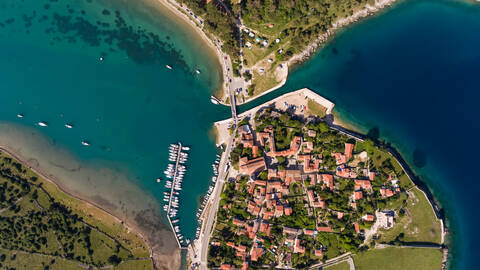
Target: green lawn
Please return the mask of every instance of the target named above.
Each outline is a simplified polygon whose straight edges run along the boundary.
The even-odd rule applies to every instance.
[[[259,72],[254,71],[253,74],[253,82],[252,82],[255,86],[254,92],[254,96],[256,96],[276,86],[279,82],[275,77],[274,72],[272,71],[265,71],[265,73],[261,74],[257,73]]]
[[[308,99],[307,108],[307,112],[310,114],[320,117],[324,117],[326,114],[327,108],[312,100],[313,99]]]
[[[424,194],[419,189],[415,187],[410,192],[406,208],[409,211],[402,217],[397,219],[397,222],[393,228],[385,232],[379,240],[383,242],[388,242],[394,240],[400,233],[404,234],[403,242],[422,242],[441,243],[441,224],[436,218],[435,214]]]
[[[397,248],[393,247],[382,249],[372,250],[357,254],[353,257],[356,270],[403,270],[407,269],[436,270],[441,268],[442,254],[441,250],[437,249],[413,248]]]
[[[349,270],[350,268],[349,264],[348,263],[344,261],[344,262],[327,267],[323,268],[326,270]]]

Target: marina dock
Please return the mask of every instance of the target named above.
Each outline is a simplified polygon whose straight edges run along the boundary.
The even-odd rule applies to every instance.
[[[179,193],[182,189],[182,184],[184,173],[186,172],[186,168],[184,164],[188,158],[188,153],[181,150],[187,151],[191,148],[179,144],[171,144],[169,148],[169,163],[167,168],[164,172],[167,178],[165,186],[169,191],[164,192],[164,201],[168,203],[164,207],[164,211],[166,211],[169,224],[175,236],[179,248],[184,250],[189,243],[189,239],[184,239],[184,237],[181,233],[179,224],[175,224],[180,221],[177,216],[180,201],[179,198]]]
[[[180,158],[180,154],[182,149],[182,145],[181,143],[177,144],[179,145],[177,153],[177,158],[175,163],[175,167],[172,182],[172,186],[170,192],[170,197],[167,210],[167,217],[171,228],[174,233],[176,241],[177,241],[178,247],[182,249],[183,248],[177,235],[177,233],[175,233],[175,230],[171,219],[169,214],[172,206],[172,201],[175,184],[177,177],[178,167]]]

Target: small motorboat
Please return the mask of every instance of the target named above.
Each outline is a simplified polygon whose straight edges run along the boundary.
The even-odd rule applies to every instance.
[[[200,74],[201,73],[199,69],[197,69],[194,71],[198,74]]]
[[[166,65],[166,68],[172,70],[172,67],[170,65]]]
[[[43,127],[47,127],[48,125],[48,123],[46,122],[40,121],[42,122],[38,122],[38,125]]]
[[[214,104],[219,104],[219,102],[217,98],[213,96],[211,96],[211,102]]]
[[[85,146],[90,146],[90,143],[87,141],[82,141],[81,144]]]
[[[67,128],[71,129],[72,127],[73,129],[73,125],[66,123],[64,126]]]
[[[161,178],[157,178],[156,180],[158,184],[159,183],[161,182]]]
[[[25,116],[22,114],[17,114],[18,119],[19,118],[23,118]]]

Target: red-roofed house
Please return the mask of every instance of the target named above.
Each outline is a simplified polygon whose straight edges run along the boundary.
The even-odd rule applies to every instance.
[[[245,222],[236,218],[235,219],[234,217],[233,222],[234,225],[243,227],[245,224]]]
[[[274,212],[275,217],[279,217],[283,215],[284,208],[283,205],[276,205],[275,210],[275,214]]]
[[[380,190],[381,195],[383,198],[387,198],[395,195],[397,193],[388,188],[382,187]]]
[[[304,234],[310,236],[314,236],[318,233],[314,230],[303,229]]]
[[[374,181],[375,177],[375,172],[369,172],[369,179],[372,181]]]
[[[354,144],[349,143],[345,143],[345,155],[347,162],[351,159],[354,146]]]
[[[375,218],[374,215],[370,214],[367,214],[361,218],[365,221],[372,222],[373,222]]]
[[[247,247],[242,245],[240,245],[236,247],[236,250],[240,252],[246,252]]]
[[[249,263],[245,261],[244,261],[242,265],[242,266],[241,270],[248,270]]]
[[[221,270],[229,270],[233,269],[232,266],[233,265],[227,264],[222,264],[220,267]]]
[[[333,229],[331,227],[327,226],[318,226],[317,229],[318,232],[333,232]]]
[[[254,173],[254,172],[261,171],[265,170],[266,166],[265,161],[263,157],[256,158],[248,161],[248,157],[244,157],[239,159],[239,172],[242,174],[246,174],[250,175]]]
[[[318,179],[324,183],[330,190],[333,190],[334,188],[333,179],[333,175],[327,174],[321,174],[320,177],[318,177],[316,178]]]
[[[252,261],[258,261],[258,257],[259,258],[262,256],[263,252],[263,248],[259,247],[257,243],[255,242],[250,252],[251,260]]]
[[[285,207],[284,208],[284,213],[286,216],[290,216],[293,212],[293,211],[292,207],[287,206]]]
[[[302,255],[305,251],[305,247],[301,246],[300,239],[297,239],[295,240],[294,251],[292,252],[297,253],[302,253]]]
[[[370,189],[371,189],[372,186],[370,180],[355,180],[355,189],[359,189],[361,188],[365,190]]]
[[[356,190],[358,191],[355,191],[354,195],[354,199],[357,200],[362,199],[363,197],[363,192],[360,190]]]
[[[355,231],[356,233],[360,233],[360,228],[358,223],[356,221],[354,224]]]
[[[323,255],[323,254],[322,250],[318,249],[317,248],[314,252],[314,255],[318,257],[322,257]]]

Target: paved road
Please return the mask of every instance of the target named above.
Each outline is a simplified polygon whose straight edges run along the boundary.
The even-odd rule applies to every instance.
[[[328,260],[324,263],[319,263],[311,266],[309,269],[321,269],[344,262],[344,261],[348,263],[349,265],[350,270],[355,270],[355,268],[351,253],[347,253]]]
[[[219,168],[219,174],[217,183],[214,190],[211,195],[210,207],[208,215],[202,224],[202,230],[203,232],[200,237],[200,269],[207,269],[207,264],[206,266],[208,248],[213,227],[215,220],[215,216],[219,205],[220,195],[223,189],[223,186],[225,182],[224,180],[226,176],[226,168],[229,158],[233,143],[233,135],[228,143],[225,151],[222,157]]]
[[[219,164],[219,174],[217,178],[218,180],[214,189],[210,197],[209,205],[209,209],[207,215],[202,223],[201,234],[199,238],[200,248],[200,269],[207,269],[207,257],[209,242],[215,221],[216,215],[217,210],[219,206],[220,195],[223,190],[223,186],[227,175],[228,165],[231,149],[232,151],[234,137],[230,136],[225,150],[222,156],[221,160]],[[229,84],[229,89],[230,103],[234,128],[236,129],[237,125],[236,100],[234,93],[234,89],[235,89],[233,84]],[[226,61],[230,62],[228,56]],[[231,67],[230,69],[230,76],[231,74]]]

